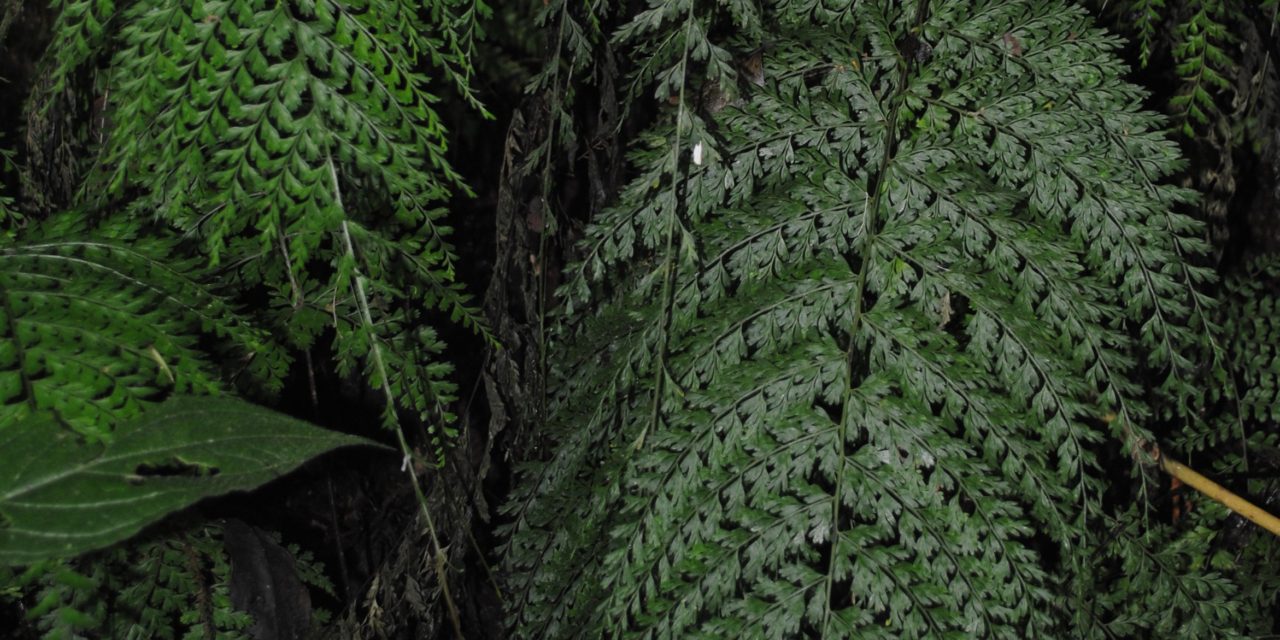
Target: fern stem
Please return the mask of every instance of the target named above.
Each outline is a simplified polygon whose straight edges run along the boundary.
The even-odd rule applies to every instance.
[[[302,294],[297,280],[293,272],[292,262],[284,236],[284,234],[278,234],[277,238],[279,246],[284,262],[284,267],[290,286],[293,299],[293,308],[296,310],[302,306]]]
[[[341,238],[347,258],[352,261],[354,270],[352,281],[361,319],[369,334],[370,354],[388,406],[387,410],[394,414],[396,405],[395,397],[390,387],[388,372],[384,363],[364,287],[364,280],[359,267],[355,264],[356,256],[347,221],[344,217],[341,223]],[[455,635],[460,640],[464,640],[459,613],[452,596],[445,568],[447,561],[439,541],[427,498],[423,490],[414,464],[407,467],[413,489],[426,523],[434,558],[433,566],[445,600]],[[400,450],[407,459],[416,460],[417,456],[408,443],[401,425],[397,419],[395,433]],[[344,211],[336,170],[331,156],[326,161],[332,181],[336,206],[339,211]]]
[[[547,420],[547,405],[548,401],[547,384],[547,330],[546,326],[547,308],[547,236],[554,228],[554,218],[550,198],[556,136],[561,97],[559,76],[561,68],[568,0],[561,0],[554,56],[552,61],[551,98],[548,104],[548,137],[539,194],[542,201],[542,228],[539,234],[537,265],[538,339],[538,420],[544,424]],[[565,86],[570,81],[571,77],[565,79]]]
[[[846,385],[842,393],[840,419],[837,431],[838,464],[832,498],[830,536],[823,617],[819,636],[826,637],[834,614],[833,603],[841,508],[845,468],[848,463],[844,458],[850,414],[849,409],[857,383],[854,379],[859,366],[855,361],[858,355],[857,343],[864,312],[868,272],[876,260],[876,238],[879,223],[877,216],[885,189],[885,181],[897,147],[897,122],[907,88],[913,60],[900,54],[899,77],[889,104],[889,112],[885,120],[883,151],[875,172],[869,178],[864,204],[863,223],[864,232],[862,243],[865,249],[859,268],[854,290],[853,313],[847,333],[849,342],[846,349],[845,364]],[[928,0],[918,0],[915,22],[918,31],[927,14]],[[921,606],[921,612],[937,630],[937,625],[929,611]]]
[[[341,587],[341,594],[344,600],[349,597],[351,589],[348,564],[339,526],[336,515],[337,509],[334,496],[332,476],[327,476],[325,480],[329,508],[328,512],[335,550],[339,566],[339,576]]]
[[[854,380],[857,354],[857,340],[863,312],[867,271],[875,257],[874,222],[871,218],[880,201],[880,179],[890,159],[892,145],[886,141],[884,156],[881,161],[880,170],[875,179],[875,198],[869,190],[866,198],[863,217],[866,230],[864,237],[866,252],[859,269],[854,291],[853,316],[847,333],[849,342],[845,355],[845,371],[846,383],[842,395],[840,420],[836,444],[840,461],[832,495],[830,546],[826,576],[825,603],[820,637],[825,637],[834,612],[832,602],[839,530],[840,507],[846,462],[844,458],[848,422],[851,418],[848,410],[856,384]],[[895,124],[897,110],[896,105],[888,121],[887,131],[891,131]]]
[[[1261,94],[1268,74],[1272,48],[1268,47],[1264,56],[1260,71],[1256,76],[1257,82],[1251,81],[1243,112],[1246,117],[1252,115],[1258,98]],[[1280,2],[1273,2],[1270,19],[1270,28],[1268,34],[1269,39],[1274,38],[1277,24],[1277,17],[1280,11]]]
[[[215,640],[217,633],[214,615],[212,595],[205,572],[202,568],[197,552],[191,542],[190,534],[184,534],[176,541],[186,562],[186,567],[194,580],[196,588],[194,596],[198,611],[198,624],[202,628],[204,640]]]
[[[680,166],[683,126],[687,104],[688,62],[694,22],[694,10],[696,3],[690,2],[686,16],[684,44],[680,66],[681,76],[672,152],[671,203],[667,218],[663,265],[662,313],[656,365],[655,364],[653,401],[648,429],[656,433],[661,416],[661,406],[666,384],[666,360],[670,339],[670,331],[673,315],[676,262],[673,256],[676,228],[679,223],[678,212],[680,205]],[[642,447],[647,432],[643,429],[636,441],[636,449]]]
[[[308,390],[310,404],[314,418],[318,416],[319,410],[318,394],[315,374],[310,345],[302,350],[304,357],[307,374]]]

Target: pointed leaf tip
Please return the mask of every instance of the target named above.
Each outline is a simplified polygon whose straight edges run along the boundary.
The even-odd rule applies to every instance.
[[[206,497],[253,489],[294,469],[306,461],[338,447],[379,444],[366,439],[330,431],[238,399],[207,397],[176,397],[119,426],[110,445],[83,445],[51,417],[31,417],[0,431],[0,564],[26,565],[49,558],[68,557],[117,543],[138,533],[143,527]]]

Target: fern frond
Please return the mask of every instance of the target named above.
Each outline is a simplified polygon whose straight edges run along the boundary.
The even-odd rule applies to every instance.
[[[507,513],[515,630],[520,637],[908,637],[1053,635],[1073,620],[1054,600],[1090,592],[1093,556],[1105,541],[1093,528],[1114,518],[1102,505],[1107,483],[1099,458],[1147,439],[1154,414],[1137,376],[1154,372],[1175,399],[1192,395],[1196,382],[1191,358],[1208,304],[1193,288],[1208,276],[1186,262],[1204,249],[1196,222],[1176,211],[1189,192],[1158,184],[1179,162],[1155,115],[1137,110],[1144,94],[1123,82],[1114,39],[1090,27],[1082,13],[1063,4],[972,2],[759,3],[759,28],[768,41],[763,88],[740,76],[720,27],[748,14],[720,14],[718,2],[652,5],[615,34],[632,59],[634,85],[680,98],[641,139],[630,159],[636,177],[586,231],[581,262],[567,274],[551,418],[557,446],[548,460],[530,465]],[[729,83],[744,99],[726,108],[690,108],[687,87]],[[1162,611],[1190,630],[1219,622],[1198,603],[1175,600]],[[1230,597],[1232,583],[1206,579],[1205,598]],[[1037,535],[1052,541],[1053,555],[1029,541]],[[1137,551],[1126,547],[1113,562],[1128,563]]]
[[[250,325],[223,299],[202,282],[196,261],[176,258],[176,244],[161,237],[139,237],[126,225],[115,224],[90,234],[72,213],[24,231],[22,241],[0,245],[0,331],[5,347],[0,350],[0,424],[11,425],[34,412],[52,412],[90,438],[108,438],[112,424],[136,414],[144,405],[174,393],[213,393],[225,387],[201,341],[201,335],[217,340],[229,361],[249,373],[249,379],[269,392],[280,388],[287,365],[286,356],[263,331]]]
[[[80,638],[100,634],[115,638],[143,637],[172,639],[213,637],[238,640],[254,637],[254,617],[233,604],[231,592],[232,562],[225,542],[224,523],[209,523],[194,529],[135,543],[80,560],[60,563],[45,570],[39,577],[41,589],[37,597],[39,605],[31,611],[31,619],[52,638]],[[302,583],[324,593],[333,591],[314,556],[292,544],[281,547],[289,552]],[[262,532],[272,543],[282,544],[278,532]],[[319,619],[328,614],[318,608],[311,613]]]
[[[294,266],[304,263],[342,217],[333,207],[326,160],[331,154],[387,196],[390,218],[412,224],[425,224],[438,216],[425,205],[457,187],[457,176],[443,159],[443,127],[429,106],[436,98],[423,90],[424,78],[413,70],[412,54],[391,50],[385,33],[377,31],[353,8],[330,1],[311,3],[238,1],[226,3],[167,3],[161,8],[142,1],[124,14],[123,45],[116,56],[114,113],[116,124],[103,164],[109,192],[132,186],[144,188],[158,214],[209,239],[211,254],[217,257],[225,238],[253,228],[265,244],[288,232]],[[168,74],[139,73],[144,68],[170,69]],[[223,205],[206,215],[209,201]]]
[[[1194,138],[1194,125],[1207,125],[1212,117],[1220,117],[1222,113],[1214,94],[1234,90],[1228,74],[1235,64],[1226,50],[1234,39],[1226,24],[1228,17],[1227,6],[1218,0],[1188,2],[1189,18],[1177,25],[1177,38],[1172,45],[1172,52],[1177,63],[1175,69],[1184,84],[1179,93],[1169,103],[1181,116],[1183,134]]]
[[[269,296],[266,315],[296,348],[310,349],[328,324],[337,328],[334,349],[342,372],[365,373],[371,340],[378,340],[394,361],[402,405],[434,423],[450,415],[444,408],[453,398],[448,366],[433,354],[442,348],[430,327],[437,313],[484,334],[478,313],[456,281],[457,261],[440,203],[454,192],[469,192],[446,158],[446,134],[426,72],[438,72],[462,98],[479,107],[469,87],[471,41],[479,35],[475,21],[487,13],[486,4],[395,0],[219,0],[215,2],[132,0],[115,5],[94,0],[65,0],[62,21],[82,27],[66,29],[68,53],[52,52],[59,69],[71,70],[108,57],[110,70],[101,78],[110,125],[83,190],[87,206],[123,206],[136,218],[157,218],[198,240],[211,265],[224,265],[241,292],[262,291]],[[357,237],[359,268],[368,280],[378,327],[364,327],[349,283],[354,268],[339,236],[345,224]],[[383,379],[368,375],[371,386],[380,387]]]
[[[133,4],[131,0],[50,0],[49,4],[57,13],[57,19],[53,28],[49,51],[56,52],[54,62],[49,69],[52,79],[47,90],[56,92],[66,87],[73,73],[85,67],[90,67],[107,53],[112,37],[114,20],[119,12],[119,6]]]

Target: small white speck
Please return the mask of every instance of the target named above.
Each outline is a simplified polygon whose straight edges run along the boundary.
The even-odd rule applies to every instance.
[[[700,140],[694,146],[692,152],[693,159],[693,163],[700,166],[702,163],[702,154],[703,146]]]
[[[405,454],[402,460],[402,464],[399,471],[403,472],[407,470],[409,466],[410,462],[410,456],[407,454]]]

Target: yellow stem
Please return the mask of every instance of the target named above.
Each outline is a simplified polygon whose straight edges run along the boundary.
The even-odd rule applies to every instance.
[[[1249,502],[1188,467],[1165,456],[1160,456],[1161,469],[1214,500],[1224,505],[1236,513],[1266,529],[1276,536],[1280,536],[1280,519]]]

